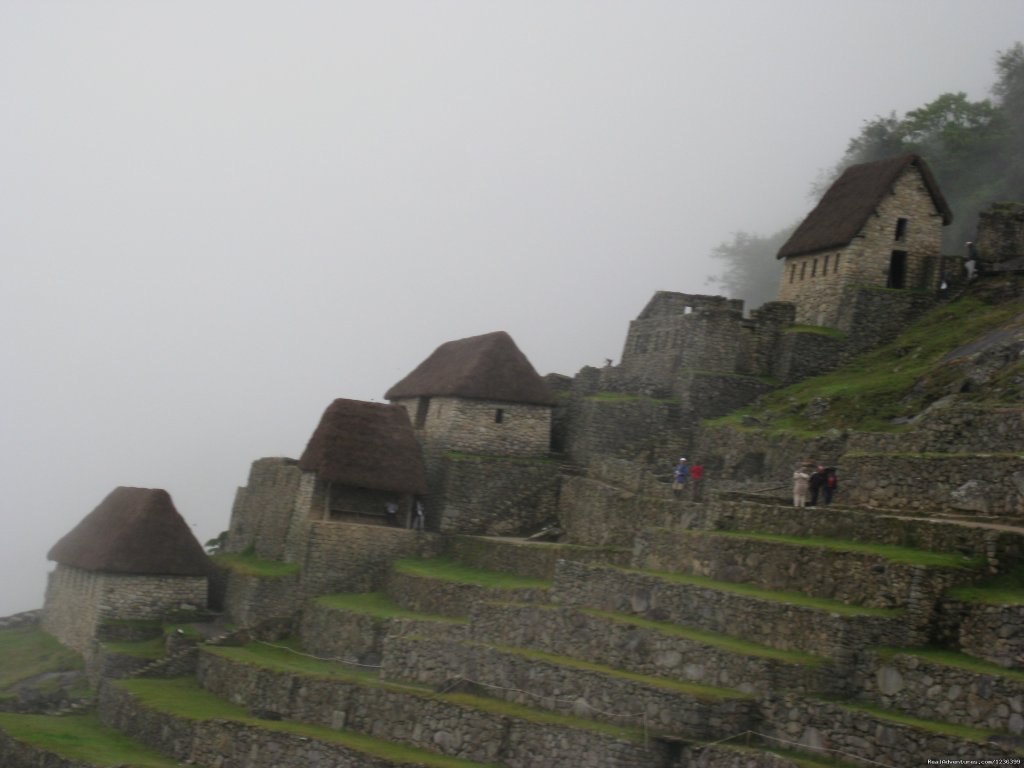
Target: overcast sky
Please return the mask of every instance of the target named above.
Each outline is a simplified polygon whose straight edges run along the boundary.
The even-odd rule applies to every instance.
[[[996,53],[1024,36],[1024,5],[1018,0],[798,0],[409,2],[0,0],[0,388],[0,615],[43,605],[47,549],[118,485],[166,488],[202,541],[227,528],[234,492],[259,456],[299,456],[325,407],[336,397],[377,399],[443,341],[506,329],[542,374],[618,360],[628,324],[657,289],[706,294],[712,248],[739,230],[769,234],[806,214],[811,183],[837,160],[866,118],[915,108],[950,90],[987,97]]]

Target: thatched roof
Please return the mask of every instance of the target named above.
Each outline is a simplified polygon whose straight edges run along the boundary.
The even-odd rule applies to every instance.
[[[918,168],[937,211],[942,215],[944,225],[952,222],[952,214],[933,175],[924,160],[916,155],[909,154],[852,166],[846,169],[832,185],[779,251],[777,259],[846,246],[857,235],[885,197],[890,194],[897,179],[909,168]]]
[[[48,558],[61,564],[85,570],[140,575],[206,576],[210,567],[208,558],[186,522],[176,510],[169,494],[165,490],[128,487],[117,487],[90,513],[50,549]]]
[[[317,472],[321,479],[334,483],[376,490],[421,494],[426,492],[425,472],[419,447],[406,409],[402,406],[344,399],[337,399],[327,408],[300,459],[299,468]]]
[[[541,405],[553,405],[555,400],[543,380],[507,333],[501,331],[448,342],[439,347],[411,373],[392,387],[384,396],[390,400],[426,396],[442,396]]]

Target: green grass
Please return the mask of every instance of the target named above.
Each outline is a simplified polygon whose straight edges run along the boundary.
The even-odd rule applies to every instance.
[[[985,559],[981,557],[968,558],[961,555],[933,552],[891,545],[874,544],[822,538],[787,536],[782,535],[723,531],[699,531],[700,535],[771,542],[801,546],[819,547],[835,551],[874,555],[896,563],[934,567],[965,569],[974,569],[984,565]]]
[[[116,682],[118,686],[137,697],[144,705],[187,720],[226,720],[258,727],[263,730],[293,735],[344,746],[371,756],[397,763],[435,768],[469,768],[483,764],[457,758],[447,757],[348,731],[342,731],[290,721],[275,721],[261,720],[250,716],[244,708],[222,700],[199,687],[193,679],[161,680],[137,679]]]
[[[705,700],[738,699],[750,699],[755,695],[736,690],[683,682],[675,680],[642,675],[572,657],[561,656],[534,650],[498,645],[493,645],[497,650],[531,660],[583,671],[599,673],[613,678],[627,680]]]
[[[472,568],[449,559],[439,558],[428,560],[420,560],[408,559],[397,561],[394,565],[395,572],[427,578],[431,578],[492,588],[505,589],[538,588],[543,589],[551,587],[551,581],[520,576],[510,573]]]
[[[586,396],[586,400],[597,402],[619,403],[632,402],[646,402],[662,404],[677,404],[680,402],[678,398],[655,398],[645,395],[614,392],[600,392]]]
[[[793,325],[782,331],[787,334],[804,333],[824,336],[835,339],[841,340],[846,338],[847,334],[837,329],[822,326],[802,325]]]
[[[242,647],[209,647],[206,651],[238,663],[264,668],[283,673],[346,682],[356,685],[380,688],[448,702],[457,705],[535,722],[594,731],[620,738],[636,741],[642,740],[642,733],[636,729],[606,724],[534,709],[497,699],[461,693],[436,693],[426,687],[380,680],[375,671],[314,659],[296,654],[284,649],[258,644],[253,644]]]
[[[893,618],[902,615],[903,610],[848,605],[831,599],[809,597],[799,593],[768,590],[744,584],[718,581],[702,576],[659,571],[649,571],[633,569],[623,569],[628,571],[656,577],[668,582],[695,586],[778,603],[785,603],[849,617],[866,616]]]
[[[952,598],[966,603],[996,605],[1024,605],[1024,565],[1017,567],[1010,572],[993,578],[974,585],[966,585],[954,588],[947,595]]]
[[[204,651],[242,664],[275,670],[279,672],[301,674],[315,677],[378,687],[383,685],[379,679],[377,671],[369,668],[343,664],[339,662],[319,659],[303,653],[296,643],[288,641],[271,644],[254,643],[239,647],[223,646],[207,646]],[[404,685],[400,686],[388,684],[384,687],[413,687]]]
[[[920,729],[929,732],[943,735],[978,743],[987,743],[988,737],[1000,733],[997,731],[980,729],[958,724],[925,720],[915,718],[879,708],[861,704],[835,703],[841,708],[851,712],[868,714],[883,720]]]
[[[945,359],[950,352],[1001,326],[1024,323],[1018,303],[989,304],[981,296],[969,295],[954,302],[934,309],[912,325],[893,342],[860,356],[833,372],[805,380],[764,396],[756,407],[748,407],[727,416],[704,423],[742,429],[741,420],[744,415],[756,416],[762,423],[762,431],[799,435],[818,434],[832,428],[887,432],[899,431],[904,428],[891,422],[894,418],[914,416],[935,400],[951,391],[962,375],[958,364]],[[998,382],[984,392],[964,394],[964,399],[982,402],[996,392],[995,399],[1011,397],[1012,387],[999,387]],[[830,405],[823,416],[811,422],[803,414],[810,401],[825,398]],[[999,373],[1001,378],[1012,377],[1014,365]]]
[[[215,564],[222,566],[240,574],[270,578],[275,578],[291,576],[300,573],[300,564],[261,559],[249,552],[238,554],[218,554],[211,558]]]
[[[662,634],[681,638],[706,645],[728,653],[774,660],[781,662],[814,667],[821,666],[826,660],[822,657],[802,652],[781,650],[720,634],[685,627],[669,622],[660,622],[627,615],[590,609],[583,609],[585,614],[615,622],[653,630]]]
[[[46,673],[84,669],[84,661],[80,655],[62,645],[56,639],[34,626],[0,630],[0,689],[5,689],[18,682]]]
[[[344,593],[322,596],[315,599],[316,603],[326,607],[370,616],[383,619],[394,618],[403,618],[419,620],[439,621],[454,624],[465,624],[468,620],[464,618],[455,618],[444,616],[418,613],[404,609],[394,603],[383,593],[376,592],[372,593]]]
[[[912,656],[934,664],[961,669],[972,672],[1024,682],[1024,671],[1005,668],[993,663],[978,659],[959,652],[943,649],[922,647],[906,648],[896,648],[883,647],[874,650],[881,658],[891,658],[898,655]]]
[[[532,465],[546,465],[556,463],[555,459],[544,456],[539,457],[511,456],[506,456],[487,454],[480,454],[457,451],[448,451],[444,454],[446,459],[457,461],[484,462],[502,462],[511,464]]]
[[[103,644],[103,648],[108,651],[114,653],[140,659],[154,660],[165,657],[165,641],[163,636],[156,638],[134,642],[108,642]]]
[[[132,766],[136,768],[172,768],[181,764],[177,761],[165,757],[110,728],[103,726],[94,715],[84,715],[57,717],[38,715],[20,715],[0,713],[0,728],[16,740],[59,755],[68,759],[78,760],[94,766]]]

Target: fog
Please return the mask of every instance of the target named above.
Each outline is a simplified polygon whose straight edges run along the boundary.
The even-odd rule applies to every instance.
[[[0,616],[42,605],[49,547],[118,485],[166,488],[201,541],[227,528],[233,495],[256,457],[299,455],[325,407],[336,397],[377,399],[443,341],[498,330],[507,330],[543,375],[618,359],[628,323],[657,289],[707,293],[711,249],[737,230],[771,233],[808,212],[811,182],[836,162],[865,119],[915,108],[950,90],[986,97],[996,54],[1020,38],[1024,9],[1019,0],[718,1],[372,2],[188,2],[4,0],[0,4],[0,361],[0,474]]]

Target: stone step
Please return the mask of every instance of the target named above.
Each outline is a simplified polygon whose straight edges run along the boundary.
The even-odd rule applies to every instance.
[[[878,707],[918,717],[1009,733],[1018,737],[1024,735],[1024,671],[1006,669],[956,652],[934,649],[878,649],[864,652],[857,666],[853,681],[860,700]]]
[[[637,674],[761,693],[788,691],[827,693],[839,691],[843,682],[834,664],[820,656],[777,649],[725,635],[685,628],[668,622],[647,620],[636,616],[562,606],[498,603],[480,603],[473,609],[466,638],[480,643],[508,645],[587,660]]]
[[[450,537],[446,547],[446,556],[471,568],[502,571],[516,574],[523,577],[550,581],[553,577],[557,561],[563,559],[587,563],[604,563],[624,566],[630,564],[631,548],[585,546],[561,543],[528,541],[524,539],[459,535]]]
[[[909,612],[919,611],[926,623],[937,598],[953,586],[977,581],[985,576],[982,558],[967,558],[960,554],[936,553],[889,545],[865,544],[842,540],[717,531],[650,529],[637,535],[632,566],[638,569],[697,575],[720,581],[747,584],[764,589],[796,592],[810,596],[833,599],[847,604],[881,608],[907,608]]]
[[[161,755],[152,749],[102,724],[93,713],[61,717],[0,713],[0,764],[6,768],[18,768],[22,766],[45,766],[49,768],[81,768],[87,765],[118,765],[146,766],[150,768],[173,768],[180,765],[178,761]],[[213,763],[195,764],[199,766],[213,766]]]
[[[549,581],[522,577],[511,573],[470,568],[451,560],[437,558],[430,560],[402,560],[395,563],[386,581],[385,592],[391,600],[404,609],[418,613],[446,617],[468,617],[472,606],[476,601],[489,600],[523,602],[548,602]]]
[[[552,592],[553,601],[563,605],[605,611],[672,623],[726,635],[788,651],[797,651],[825,657],[844,664],[861,648],[880,645],[903,646],[923,644],[924,633],[909,625],[904,611],[847,605],[836,601],[717,581],[694,576],[578,564],[563,561],[559,564]]]
[[[787,741],[799,749],[814,754],[834,756],[853,762],[861,761],[895,767],[923,765],[929,760],[947,760],[949,764],[1017,764],[1022,756],[1019,740],[1006,733],[905,716],[895,712],[855,705],[787,695],[761,702],[764,719],[760,732],[770,738]],[[980,761],[975,763],[955,761]]]
[[[525,649],[470,642],[444,642],[425,637],[405,636],[386,639],[381,674],[386,680],[405,681],[452,689],[467,687],[505,701],[622,726],[641,728],[648,734],[681,738],[722,738],[751,728],[758,716],[755,696],[737,690],[695,684],[627,672],[592,662]]]
[[[836,539],[897,546],[986,558],[993,571],[1008,566],[1024,553],[1024,531],[975,521],[954,520],[920,515],[909,515],[902,511],[856,507],[821,506],[797,508],[770,503],[740,494],[723,494],[709,504],[686,509],[676,516],[674,525],[685,528],[763,533]]]
[[[311,768],[384,768],[413,765],[441,768],[486,768],[485,764],[393,743],[352,731],[313,725],[281,719],[278,713],[249,709],[226,701],[202,689],[192,678],[171,680],[142,679],[107,683],[101,690],[99,712],[102,723],[178,761],[210,766],[243,765],[247,768],[271,768],[284,765]]]
[[[440,693],[419,687],[385,682],[341,665],[292,654],[288,650],[255,646],[204,650],[200,664],[200,681],[206,690],[230,701],[244,702],[246,706],[315,725],[345,729],[447,755],[508,766],[531,768],[540,753],[553,765],[635,768],[661,764],[658,745],[646,745],[641,730],[602,725],[580,718],[559,715],[490,698],[460,693]]]
[[[302,647],[315,656],[372,664],[379,663],[382,639],[391,634],[415,634],[462,639],[468,625],[468,620],[423,615],[402,608],[383,593],[357,593],[323,596],[310,600],[304,605],[298,629]]]

